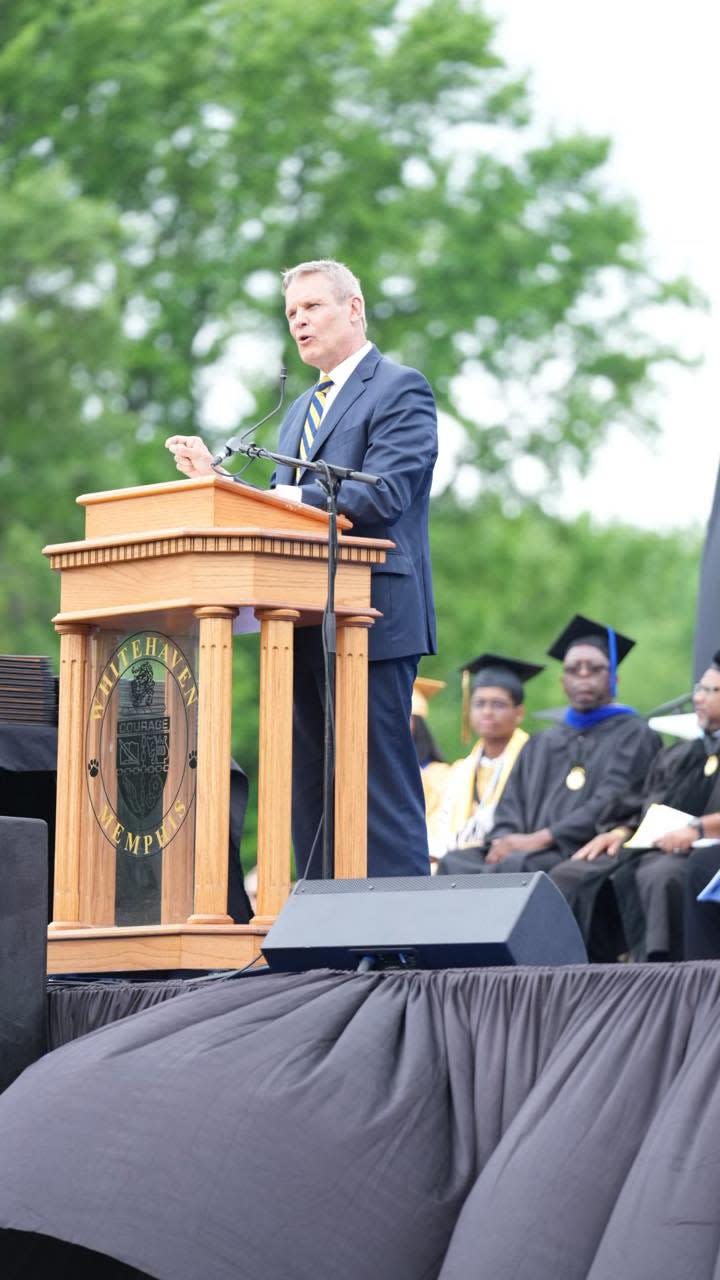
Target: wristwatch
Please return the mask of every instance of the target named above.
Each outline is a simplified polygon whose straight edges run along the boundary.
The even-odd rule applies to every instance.
[[[688,824],[691,827],[695,828],[698,832],[699,838],[705,838],[705,832],[704,823],[702,817],[695,817],[690,820]]]

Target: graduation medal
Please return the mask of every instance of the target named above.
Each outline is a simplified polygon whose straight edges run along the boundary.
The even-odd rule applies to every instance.
[[[705,763],[703,772],[705,777],[711,777],[717,771],[719,762],[717,753],[713,753],[708,756]]]
[[[565,779],[565,784],[568,789],[572,791],[578,791],[585,785],[586,777],[586,769],[581,765],[574,765],[568,773]]]

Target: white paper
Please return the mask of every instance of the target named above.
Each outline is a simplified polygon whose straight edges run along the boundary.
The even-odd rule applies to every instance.
[[[660,837],[689,824],[694,815],[660,804],[651,804],[645,816],[633,836],[626,843],[624,847],[629,848],[637,847],[642,848],[652,847]]]
[[[275,496],[284,500],[297,504],[302,502],[302,490],[300,486],[280,484],[274,487],[270,492]]]

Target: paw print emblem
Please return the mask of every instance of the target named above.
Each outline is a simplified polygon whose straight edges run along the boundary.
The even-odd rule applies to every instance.
[[[94,778],[98,775],[99,771],[99,761],[93,758],[89,761],[87,766],[90,776]]]
[[[195,769],[197,766],[197,752],[194,750],[190,750],[188,757],[188,764],[191,769]]]

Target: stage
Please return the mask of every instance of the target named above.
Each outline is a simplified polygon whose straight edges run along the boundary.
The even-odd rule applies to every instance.
[[[636,1280],[710,1280],[717,1275],[720,1232],[720,1159],[716,1150],[720,1110],[720,965],[700,962],[677,965],[450,970],[353,974],[322,970],[295,975],[259,973],[181,988],[175,983],[53,985],[49,995],[51,1042],[63,1046],[32,1066],[0,1098],[0,1225],[0,1258],[5,1276],[157,1277],[161,1280],[258,1280]]]

